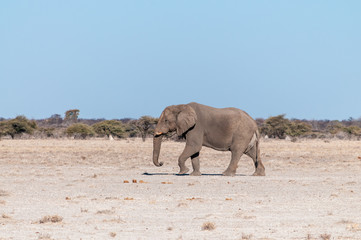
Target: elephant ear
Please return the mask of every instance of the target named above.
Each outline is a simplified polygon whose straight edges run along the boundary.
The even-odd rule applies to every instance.
[[[184,106],[180,113],[178,114],[177,119],[176,126],[177,124],[177,135],[180,136],[182,135],[192,127],[196,124],[197,118],[196,112],[195,112],[193,108],[188,105],[184,105]]]

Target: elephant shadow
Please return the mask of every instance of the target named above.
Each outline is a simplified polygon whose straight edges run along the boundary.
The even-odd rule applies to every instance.
[[[145,172],[141,175],[152,176],[190,176],[190,174],[184,174],[168,173],[151,173]],[[206,173],[202,173],[202,176],[220,176],[224,177],[222,176],[224,175],[220,174]],[[234,176],[240,176],[245,177],[243,176],[248,176],[250,175],[241,174],[237,174]]]

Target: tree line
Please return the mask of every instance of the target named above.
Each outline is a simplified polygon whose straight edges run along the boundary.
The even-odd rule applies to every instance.
[[[143,116],[138,119],[132,119],[128,118],[111,120],[101,119],[82,119],[78,117],[80,111],[77,109],[73,109],[66,112],[63,119],[60,114],[55,114],[46,119],[34,120],[30,120],[23,116],[19,116],[13,119],[8,119],[0,118],[0,137],[17,138],[59,138],[72,137],[78,139],[85,139],[95,137],[129,138],[140,137],[144,140],[148,137],[152,137],[159,118],[154,118],[150,116]],[[283,114],[265,119],[260,118],[256,119],[261,134],[265,137],[272,138],[285,139],[287,136],[293,139],[300,138],[326,138],[355,139],[360,140],[361,136],[361,119],[350,119],[341,121],[335,120],[310,120],[288,119]],[[174,135],[166,136],[175,140],[179,139]]]

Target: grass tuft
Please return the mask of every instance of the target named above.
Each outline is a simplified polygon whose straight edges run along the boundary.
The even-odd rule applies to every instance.
[[[0,190],[0,197],[10,196],[9,195],[9,193],[3,190]]]
[[[210,222],[207,222],[202,225],[202,230],[205,231],[211,231],[215,229],[215,224]]]
[[[57,215],[52,215],[54,216],[45,216],[41,219],[39,221],[40,224],[47,223],[55,223],[62,222],[63,218],[62,217]]]
[[[329,234],[321,234],[320,237],[322,240],[330,240],[331,239],[331,235]]]

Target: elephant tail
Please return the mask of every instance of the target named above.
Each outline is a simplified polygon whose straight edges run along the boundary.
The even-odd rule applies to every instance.
[[[253,135],[251,141],[250,141],[248,146],[246,150],[245,149],[245,153],[249,152],[252,148],[256,146],[256,149],[258,149],[259,135],[259,133],[257,129],[256,131]]]
[[[259,147],[260,143],[260,134],[258,130],[258,128],[255,133],[256,137],[256,162],[258,163],[260,156],[260,145]]]
[[[260,136],[261,137],[258,128],[255,133],[256,136],[256,140],[257,148],[259,147]]]

